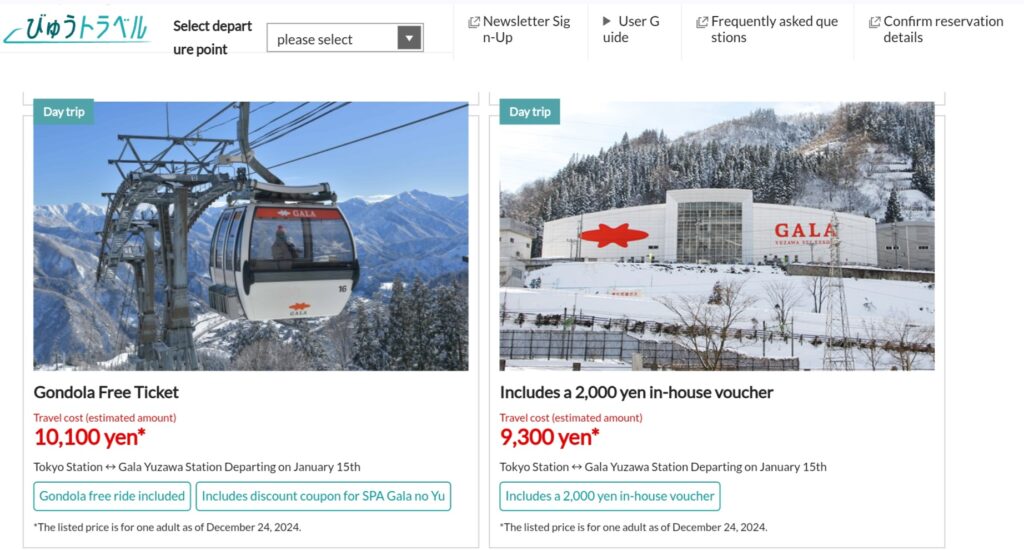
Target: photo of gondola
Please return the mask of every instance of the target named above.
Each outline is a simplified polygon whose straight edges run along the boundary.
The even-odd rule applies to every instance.
[[[96,103],[96,122],[87,126],[38,128],[35,135],[34,290],[34,365],[37,370],[459,370],[467,369],[468,253],[467,103],[247,102],[223,103]]]

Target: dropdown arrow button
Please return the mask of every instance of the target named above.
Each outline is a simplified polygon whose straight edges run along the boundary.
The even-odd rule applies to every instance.
[[[397,28],[397,50],[422,50],[423,25],[399,25]]]

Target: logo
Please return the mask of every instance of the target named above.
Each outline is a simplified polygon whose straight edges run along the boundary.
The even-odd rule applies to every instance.
[[[296,209],[291,211],[291,215],[303,218],[318,218],[320,213],[316,210],[300,210]]]
[[[299,302],[288,306],[288,307],[294,311],[302,311],[310,307],[311,305],[303,302]]]
[[[794,245],[809,245],[820,244],[824,245],[829,243],[831,238],[837,235],[831,223],[828,223],[822,232],[818,223],[796,224],[780,223],[775,226],[774,232],[777,239],[774,241],[777,246]]]
[[[86,14],[80,13],[55,16],[42,13],[35,17],[26,17],[24,26],[15,27],[4,35],[3,44],[34,44],[38,43],[61,44],[143,43],[148,42],[145,38],[149,29],[142,15],[134,15]]]
[[[292,208],[278,206],[274,207],[257,207],[255,210],[255,217],[261,219],[288,219],[303,220],[307,219],[312,220],[337,220],[342,218],[340,211],[336,208]]]
[[[624,223],[614,228],[612,228],[605,224],[599,224],[599,229],[585,231],[580,234],[580,239],[598,243],[598,248],[602,248],[610,244],[614,244],[627,249],[629,242],[646,239],[649,235],[646,231],[630,229],[628,223]]]
[[[804,225],[800,223],[795,224],[791,229],[789,223],[780,223],[775,226],[775,233],[777,237],[784,238],[830,238],[836,234],[830,222],[821,234],[818,230],[817,224],[812,222],[807,225],[806,232]]]

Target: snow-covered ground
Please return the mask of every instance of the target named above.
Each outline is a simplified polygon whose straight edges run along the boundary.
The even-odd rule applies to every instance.
[[[134,346],[130,346],[127,350],[106,361],[101,361],[95,364],[82,366],[63,363],[57,363],[39,364],[34,367],[36,371],[52,371],[111,370],[131,370],[128,365],[132,356],[134,356]]]
[[[799,297],[793,310],[793,333],[823,336],[826,332],[826,314],[814,312],[811,297],[805,286],[810,277],[788,276],[780,269],[769,266],[755,266],[664,264],[625,264],[605,262],[557,264],[531,273],[528,283],[539,288],[505,288],[501,289],[500,304],[503,311],[554,314],[576,311],[579,315],[677,323],[681,321],[658,299],[708,299],[716,282],[743,282],[743,294],[757,299],[735,328],[760,330],[764,321],[770,329],[778,329],[773,302],[769,298],[765,286],[781,282],[794,286]],[[921,328],[934,326],[934,286],[930,283],[846,278],[844,282],[851,337],[869,338],[868,327],[874,326],[880,333],[886,320],[905,318]],[[802,369],[820,368],[825,346],[796,342],[792,354],[790,343],[778,339],[765,345],[767,357],[800,357]],[[755,357],[762,354],[762,341],[730,339],[729,348]],[[853,351],[858,368],[869,368],[858,350]],[[920,368],[933,368],[933,357],[923,358]],[[504,327],[515,328],[513,316],[509,316]]]

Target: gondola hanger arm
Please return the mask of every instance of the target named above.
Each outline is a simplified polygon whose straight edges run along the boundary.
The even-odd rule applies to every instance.
[[[248,165],[255,172],[267,182],[273,184],[284,185],[284,182],[275,175],[267,168],[260,163],[253,152],[249,142],[249,124],[250,102],[239,102],[239,115],[237,125],[238,141],[240,149],[241,161]]]

